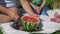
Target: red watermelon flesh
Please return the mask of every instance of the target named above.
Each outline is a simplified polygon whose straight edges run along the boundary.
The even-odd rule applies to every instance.
[[[51,21],[56,22],[58,20],[55,18],[51,18]]]
[[[29,22],[34,22],[32,23],[37,22],[38,22],[38,20],[32,17],[26,16],[25,17],[24,15],[23,20]]]
[[[58,23],[60,23],[60,19],[55,18],[51,18],[51,21]]]
[[[60,19],[57,19],[57,23],[60,23]]]

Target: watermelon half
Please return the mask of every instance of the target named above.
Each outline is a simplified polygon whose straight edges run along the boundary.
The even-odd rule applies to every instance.
[[[51,9],[60,9],[60,2],[53,2],[51,6]]]
[[[39,23],[39,19],[33,18],[35,17],[27,16],[22,16],[22,21],[23,29],[27,31],[31,31],[35,29]]]

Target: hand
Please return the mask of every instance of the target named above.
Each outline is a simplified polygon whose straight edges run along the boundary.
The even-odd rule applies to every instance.
[[[37,18],[39,18],[39,15],[37,14],[30,14],[30,16]]]
[[[37,6],[36,8],[35,6],[35,10],[37,11],[38,15],[42,9],[43,8],[41,8]]]
[[[8,15],[10,16],[11,20],[17,20],[19,18],[18,14],[13,12],[13,11],[10,10],[9,14]]]
[[[43,8],[41,8],[37,10],[37,13],[40,14],[40,13],[42,9]]]

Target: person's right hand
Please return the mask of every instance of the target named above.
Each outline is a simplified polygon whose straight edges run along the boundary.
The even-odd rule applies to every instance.
[[[34,8],[36,10],[38,14],[41,12],[42,8],[37,6]]]
[[[37,14],[30,14],[30,16],[37,18],[39,18],[39,15]]]

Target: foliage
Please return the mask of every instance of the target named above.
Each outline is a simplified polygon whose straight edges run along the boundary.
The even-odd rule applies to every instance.
[[[0,24],[0,34],[3,34],[2,28]]]

